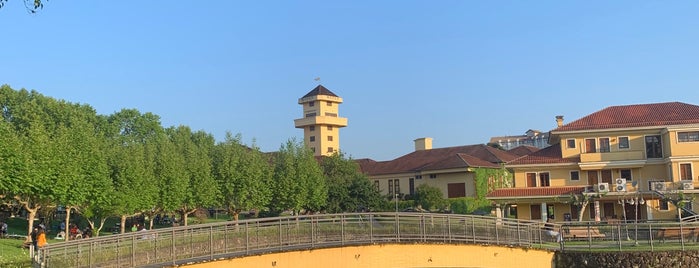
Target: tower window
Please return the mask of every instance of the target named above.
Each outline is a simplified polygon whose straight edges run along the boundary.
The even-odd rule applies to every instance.
[[[308,113],[307,112],[306,117],[311,117],[316,116],[316,113],[314,112],[312,113]]]
[[[333,141],[333,136],[327,136],[327,140],[329,141]]]
[[[329,102],[328,100],[327,105],[328,106],[332,106],[332,102]]]
[[[309,126],[309,131],[315,131],[315,126]]]
[[[312,101],[308,103],[308,106],[311,107],[315,106],[315,101]]]
[[[315,140],[315,136],[310,136],[309,140],[311,141],[309,142],[314,142]]]
[[[333,129],[333,127],[331,126],[327,126],[327,130],[330,131],[334,130]]]
[[[310,148],[313,153],[317,152],[316,151],[316,148],[314,147],[312,147]]]
[[[334,152],[334,151],[333,147],[328,147],[327,152],[330,153]]]

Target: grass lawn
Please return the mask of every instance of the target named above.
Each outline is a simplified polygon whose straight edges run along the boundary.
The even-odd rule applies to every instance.
[[[20,239],[0,239],[0,267],[30,267],[31,265],[29,254],[29,250],[21,247],[24,241]]]

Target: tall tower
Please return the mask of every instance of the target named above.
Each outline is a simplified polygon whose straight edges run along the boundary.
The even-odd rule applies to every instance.
[[[296,128],[302,128],[304,131],[304,143],[313,151],[315,156],[327,156],[339,151],[339,128],[347,126],[347,118],[339,117],[338,115],[339,105],[343,100],[325,87],[319,85],[298,100],[298,103],[303,106],[303,118],[293,120]]]

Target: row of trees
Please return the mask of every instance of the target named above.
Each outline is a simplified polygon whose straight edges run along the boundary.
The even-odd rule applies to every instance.
[[[66,226],[70,223],[71,213],[78,212],[98,234],[108,217],[120,217],[123,233],[127,217],[142,215],[152,217],[160,213],[179,213],[186,225],[188,216],[198,209],[214,207],[225,208],[237,221],[239,213],[253,209],[265,210],[276,213],[287,210],[340,212],[380,206],[383,200],[368,179],[358,171],[356,163],[340,154],[319,160],[302,144],[292,139],[283,144],[277,153],[262,153],[255,144],[244,145],[240,136],[228,133],[223,141],[217,143],[212,135],[201,131],[193,131],[187,126],[163,127],[158,116],[151,113],[142,113],[134,109],[124,109],[109,115],[99,115],[88,105],[72,103],[44,96],[35,91],[15,90],[4,84],[0,89],[0,197],[4,206],[21,207],[27,212],[29,234],[39,210],[54,210],[58,205],[66,208]]]

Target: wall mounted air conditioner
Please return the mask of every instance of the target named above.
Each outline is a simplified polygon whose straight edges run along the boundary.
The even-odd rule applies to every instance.
[[[619,184],[615,186],[616,193],[617,192],[626,192],[627,190],[627,188],[625,184],[621,184],[620,186]]]
[[[615,184],[618,185],[625,185],[626,183],[626,179],[624,178],[616,178],[615,180]]]
[[[652,182],[651,187],[652,185],[652,189],[650,190],[657,191],[666,191],[666,186],[665,182]]]
[[[618,192],[623,192],[627,191],[626,180],[625,178],[619,178],[615,179],[615,190]]]
[[[681,185],[681,189],[684,190],[692,190],[694,189],[694,185],[693,181],[689,180],[684,180],[680,181]]]
[[[609,183],[598,183],[597,186],[597,192],[609,192]]]

